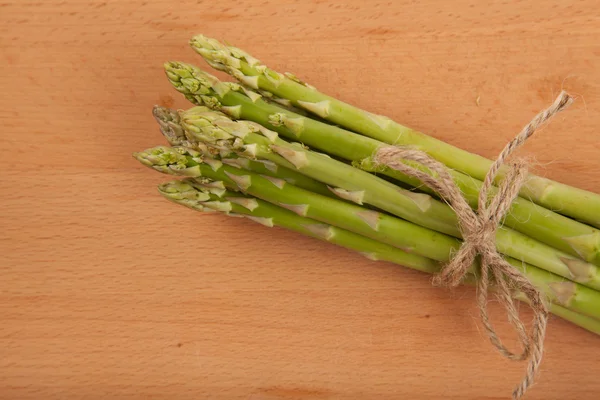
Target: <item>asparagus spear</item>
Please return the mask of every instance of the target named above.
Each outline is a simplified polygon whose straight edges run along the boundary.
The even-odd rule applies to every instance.
[[[281,188],[268,179],[260,181],[259,176],[253,173],[224,165],[207,164],[195,150],[178,147],[172,148],[161,146],[133,154],[141,163],[163,173],[189,177],[203,177],[224,182],[226,186],[235,188],[242,191],[254,191],[259,185],[281,191],[290,190],[291,185],[285,185]],[[552,301],[576,312],[600,319],[600,292],[574,282],[565,279],[557,275],[517,260],[508,257],[507,261],[521,272]],[[446,260],[451,256],[452,247],[437,251],[436,254],[447,255]],[[412,248],[415,253],[432,245],[426,242]],[[297,207],[290,208],[303,215],[304,211]],[[301,189],[296,188],[297,195],[307,194]],[[306,205],[308,199],[301,198],[302,205]],[[411,240],[400,236],[397,236],[398,240]],[[436,244],[441,247],[445,243],[437,242]],[[405,236],[410,236],[413,232],[408,232]],[[266,194],[264,200],[270,201]],[[308,210],[311,206],[301,207]],[[355,228],[354,224],[347,225]],[[425,256],[429,254],[419,254]]]
[[[401,145],[408,145],[426,152],[451,168],[483,181],[493,161],[466,151],[407,127],[403,126],[388,118],[365,111],[324,94],[290,74],[282,74],[268,68],[255,58],[237,48],[224,45],[213,39],[198,35],[191,40],[191,45],[212,67],[228,73],[250,87],[273,93],[278,96],[289,100],[296,106],[307,110],[321,117],[354,131],[390,144]],[[531,174],[528,181],[521,189],[521,195],[548,209],[553,210],[600,228],[600,195],[573,187]],[[496,182],[502,181],[506,169],[496,177]],[[596,244],[600,245],[600,233],[596,238]]]
[[[215,210],[230,214],[244,215],[254,221],[270,227],[275,226],[283,227],[315,238],[322,239],[352,250],[358,251],[372,259],[390,261],[410,268],[429,273],[435,273],[439,271],[439,264],[431,259],[402,251],[394,247],[388,246],[334,226],[322,224],[309,218],[300,216],[287,210],[256,198],[241,195],[237,193],[224,190],[217,182],[211,181],[201,183],[190,179],[182,181],[172,181],[159,186],[160,193],[169,200],[196,210],[204,211]],[[600,321],[577,313],[552,303],[549,310],[557,315],[596,334],[600,334]],[[522,295],[517,294],[517,298],[523,299]]]
[[[191,208],[198,209],[210,208],[223,212],[246,216],[254,221],[270,227],[279,226],[347,248],[358,252],[372,260],[388,261],[431,274],[439,269],[439,264],[430,259],[406,252],[400,249],[362,236],[349,231],[300,216],[290,211],[259,199],[240,195],[241,194],[222,189],[214,184],[207,186],[190,180],[170,182],[159,186],[160,193],[168,199]]]
[[[306,160],[300,169],[304,173],[308,172],[318,180],[329,174],[322,171],[332,171],[333,178],[327,183],[339,183],[344,171],[353,169],[332,159],[313,154],[277,138],[276,134],[259,125],[240,120],[235,122],[231,121],[223,114],[209,110],[205,107],[195,107],[182,113],[183,117],[182,123],[192,141],[216,143],[230,151],[237,146],[238,150],[249,149],[252,157],[263,158],[285,166],[291,164],[288,159],[270,151],[270,143],[275,143],[279,153],[292,152],[286,156],[292,159]],[[509,229],[501,228],[497,231],[496,246],[500,252],[524,261],[586,285],[600,290],[600,274],[596,266],[571,257],[567,254]],[[349,191],[347,186],[343,189],[333,189],[334,192],[347,199],[355,200],[362,195],[364,203],[369,201],[362,191]],[[433,200],[426,196],[408,192],[414,202]],[[310,169],[310,160],[321,162],[321,167]],[[378,178],[367,175],[368,180],[380,183]],[[372,203],[378,207],[387,210],[381,203]],[[421,209],[429,210],[427,203],[423,203]],[[392,195],[400,193],[398,188],[394,188]],[[383,181],[386,189],[390,183]],[[298,152],[301,156],[292,156]],[[373,196],[375,200],[379,200],[378,196]],[[400,217],[411,218],[401,214]],[[244,143],[252,143],[246,147]]]
[[[181,63],[168,63],[166,67],[167,75],[175,87],[194,103],[203,104],[215,109],[219,109],[235,119],[250,119],[287,137],[326,151],[332,155],[354,161],[354,165],[364,170],[380,172],[414,186],[420,186],[420,181],[394,170],[373,165],[372,156],[385,143],[291,113],[274,105],[266,103],[255,93],[238,85],[220,81],[216,78],[190,65]],[[565,252],[600,266],[600,231],[538,206],[522,198],[516,198],[502,223],[506,225]],[[482,182],[455,171],[450,171],[454,179],[473,208],[477,208],[478,196]]]

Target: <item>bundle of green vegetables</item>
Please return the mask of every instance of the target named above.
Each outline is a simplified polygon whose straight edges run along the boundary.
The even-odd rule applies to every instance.
[[[134,154],[140,162],[160,172],[185,178],[160,185],[159,192],[169,200],[202,212],[216,212],[245,217],[269,227],[280,226],[360,252],[370,259],[387,261],[429,273],[435,273],[451,259],[461,245],[461,231],[456,213],[444,200],[414,177],[376,163],[372,156],[383,146],[396,145],[421,150],[447,166],[453,180],[471,207],[477,209],[479,193],[492,161],[460,149],[399,124],[388,118],[365,111],[324,94],[291,74],[273,71],[245,52],[200,35],[191,40],[192,48],[213,67],[236,78],[240,83],[224,82],[192,65],[180,62],[165,63],[166,74],[173,86],[195,105],[187,110],[173,110],[156,106],[153,113],[169,145],[156,147]],[[496,232],[496,249],[547,298],[550,312],[600,335],[600,230],[600,195],[530,174]],[[497,184],[507,172],[505,167],[497,177]],[[477,265],[472,265],[472,276],[477,274]],[[524,298],[517,291],[515,298]]]

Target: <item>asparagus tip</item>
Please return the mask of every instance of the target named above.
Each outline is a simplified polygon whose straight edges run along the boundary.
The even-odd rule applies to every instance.
[[[221,87],[222,83],[219,79],[193,65],[187,63],[176,61],[169,61],[164,64],[165,73],[172,85],[179,91],[187,95],[193,95],[214,96],[217,89],[226,90]]]
[[[132,153],[132,156],[141,163],[146,166],[152,167],[153,164],[147,159],[147,154],[144,152],[136,152]]]
[[[191,46],[195,49],[214,50],[220,50],[226,47],[216,40],[217,39],[210,38],[202,34],[197,34],[191,38],[189,42]]]
[[[160,193],[166,195],[171,196],[175,196],[193,190],[193,187],[185,180],[175,180],[159,184],[158,189]]]
[[[134,153],[134,157],[142,164],[160,172],[173,175],[194,177],[201,176],[201,172],[199,164],[203,162],[198,152],[189,148],[181,147],[176,147],[159,146],[140,152]]]
[[[202,34],[198,34],[190,39],[190,46],[198,53],[212,66],[216,69],[228,71],[234,71],[239,69],[243,60],[251,66],[257,66],[261,64],[259,60],[242,50],[233,46],[223,44],[215,39],[207,37]]]
[[[210,194],[201,188],[198,188],[189,183],[192,181],[184,180],[176,180],[164,183],[163,183],[158,186],[158,190],[161,195],[167,199],[176,203],[181,204],[194,209],[204,210],[204,207],[203,203],[211,200]]]
[[[178,111],[161,106],[155,105],[152,111],[153,116],[159,126],[160,131],[162,134],[172,146],[180,146],[193,147],[191,143],[188,140],[182,127]]]

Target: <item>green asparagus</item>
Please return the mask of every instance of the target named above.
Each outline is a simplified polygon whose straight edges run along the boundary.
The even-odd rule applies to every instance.
[[[203,104],[215,109],[219,109],[235,119],[248,119],[274,130],[288,138],[299,141],[342,158],[355,161],[354,165],[366,170],[380,172],[414,186],[419,186],[420,182],[416,179],[389,168],[379,168],[372,163],[371,156],[385,143],[295,114],[263,101],[258,94],[238,85],[220,81],[216,78],[190,65],[179,63],[166,64],[167,75],[175,87],[194,103]],[[522,198],[516,198],[504,220],[504,225],[510,227],[571,255],[581,258],[596,265],[600,265],[600,231],[538,206]],[[476,208],[482,182],[455,171],[450,171],[471,206]],[[456,234],[449,231],[442,231],[451,234]]]
[[[298,163],[301,163],[299,170],[321,180],[331,176],[327,183],[333,184],[340,183],[345,171],[353,172],[355,177],[361,172],[329,158],[317,155],[277,138],[276,134],[257,124],[241,120],[233,122],[223,114],[209,110],[205,107],[195,107],[182,113],[182,126],[192,141],[212,143],[216,143],[230,151],[236,147],[242,151],[250,151],[250,156],[271,161],[280,165],[289,166],[290,162],[298,167]],[[596,266],[574,258],[560,251],[502,226],[497,232],[496,243],[498,250],[503,253],[596,289],[600,289],[600,274]],[[369,200],[367,194],[359,190],[349,190],[343,181],[344,189],[332,188],[333,192],[347,200],[353,200],[358,203],[370,203],[382,209],[390,211],[386,206],[391,203],[384,203],[376,196],[372,196],[373,200]],[[425,195],[406,192],[411,195],[409,204],[422,204],[417,209],[426,212],[432,210],[427,202],[436,202]],[[374,190],[375,194],[380,186],[387,189],[390,184],[367,174],[366,180],[375,182]],[[401,197],[399,189],[391,185],[390,196]],[[411,218],[396,212],[400,216],[410,220]],[[316,163],[318,167],[310,168],[311,163]],[[275,143],[275,150],[276,154],[270,150]],[[437,202],[441,206],[449,208],[441,203]],[[347,179],[351,184],[354,179]],[[436,218],[433,213],[431,218]]]
[[[193,177],[203,177],[224,182],[227,187],[232,188],[246,192],[253,189],[253,193],[261,193],[258,189],[254,192],[257,187],[270,188],[273,192],[291,190],[292,185],[284,184],[281,188],[269,179],[259,180],[260,176],[254,173],[225,165],[216,166],[212,163],[206,163],[199,153],[191,149],[179,147],[174,148],[159,146],[133,155],[143,164],[160,172],[178,176]],[[600,319],[600,292],[574,282],[565,279],[555,274],[517,260],[507,257],[507,261],[521,272],[553,302],[568,308],[573,311]],[[295,188],[296,192],[305,207],[293,207],[289,208],[302,215],[306,213],[311,207],[306,205],[305,199],[301,196],[307,193],[299,188]],[[437,254],[446,254],[446,260],[450,259],[453,249],[449,247],[442,250],[437,250]],[[410,248],[416,253],[422,249],[426,249],[430,244],[425,243],[420,246],[414,246]],[[445,244],[440,241],[436,244],[441,247]],[[263,199],[270,202],[268,195]],[[358,224],[348,224],[348,226],[354,227]],[[411,240],[405,238],[401,240]],[[354,221],[359,222],[358,218]],[[425,256],[428,254],[419,254]]]
[[[238,193],[222,189],[216,185],[207,186],[203,184],[187,180],[170,182],[159,187],[160,193],[168,199],[195,209],[211,208],[219,211],[247,216],[254,221],[270,227],[279,226],[347,248],[358,252],[372,260],[388,261],[431,274],[439,269],[439,264],[430,259],[406,252],[398,248],[384,244],[343,229],[303,217],[281,207],[276,206],[256,198],[243,196]]]
[[[290,74],[282,74],[270,69],[245,52],[234,47],[224,45],[213,39],[198,34],[191,41],[191,45],[212,67],[230,74],[249,87],[272,93],[277,96],[290,100],[293,105],[307,110],[338,125],[389,144],[410,146],[424,151],[451,168],[483,181],[493,161],[461,149],[412,129],[403,126],[388,118],[365,111],[324,94]],[[600,195],[573,187],[531,174],[528,180],[521,190],[521,196],[534,202],[550,210],[555,210],[561,213],[600,228]],[[596,246],[600,247],[600,232],[594,238]],[[500,173],[497,178],[497,183],[503,178],[504,173]]]
[[[169,200],[193,209],[201,211],[213,210],[230,214],[243,215],[254,221],[269,227],[276,226],[283,227],[309,236],[328,241],[349,249],[357,251],[371,259],[390,261],[417,270],[428,273],[435,273],[439,271],[439,263],[425,257],[405,252],[396,248],[385,245],[345,230],[323,224],[309,218],[303,217],[259,199],[224,190],[217,181],[197,181],[186,179],[187,180],[169,182],[159,186],[160,193]],[[550,304],[550,310],[557,315],[596,334],[600,334],[600,321],[577,313],[556,304]],[[522,295],[517,294],[517,298],[524,300]],[[327,236],[321,233],[327,231]]]

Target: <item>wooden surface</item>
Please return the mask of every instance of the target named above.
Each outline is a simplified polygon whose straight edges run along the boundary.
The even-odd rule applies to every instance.
[[[561,87],[580,97],[574,106],[546,127],[522,152],[535,158],[538,173],[589,190],[600,191],[600,9],[598,1],[343,1],[72,1],[6,0],[0,4],[0,105],[2,157],[0,216],[0,399],[136,398],[195,399],[507,399],[524,371],[524,364],[506,361],[492,349],[480,327],[472,289],[449,291],[431,287],[429,277],[393,265],[370,262],[360,256],[295,234],[217,215],[204,216],[166,202],[157,193],[155,185],[168,179],[143,167],[130,157],[131,152],[164,143],[150,114],[151,105],[187,106],[163,76],[162,63],[173,58],[205,65],[187,46],[188,37],[199,32],[235,43],[277,69],[291,71],[326,92],[467,149],[491,157],[538,111],[550,104]],[[549,327],[541,375],[527,399],[597,399],[600,388],[600,338],[553,317]],[[513,337],[499,308],[492,306],[501,335]]]

